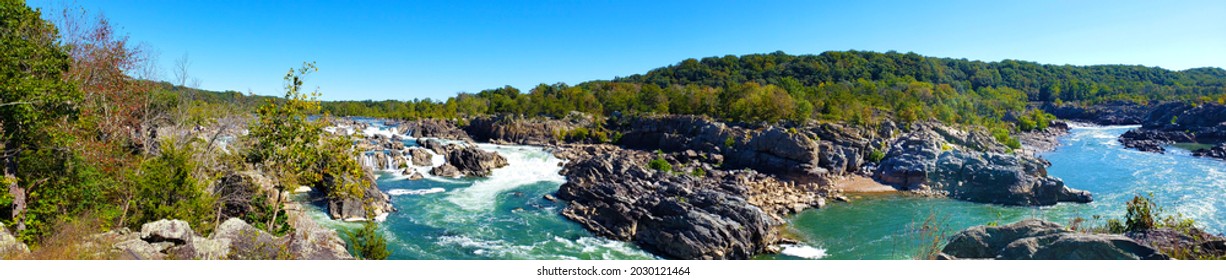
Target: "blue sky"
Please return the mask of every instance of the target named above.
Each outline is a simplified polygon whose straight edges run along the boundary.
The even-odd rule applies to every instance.
[[[320,71],[309,78],[310,85],[318,87],[326,100],[447,98],[458,92],[472,92],[509,85],[525,89],[540,83],[576,83],[641,73],[689,58],[782,51],[793,54],[814,54],[830,50],[858,50],[915,52],[922,55],[990,61],[1016,59],[1054,64],[1134,64],[1180,70],[1203,66],[1226,67],[1226,1],[648,1],[162,1],[111,0],[77,2],[91,12],[100,12],[133,41],[146,43],[158,53],[163,76],[170,80],[172,62],[187,53],[192,63],[189,72],[205,89],[250,91],[265,95],[280,95],[284,72],[307,61],[316,61]],[[63,5],[63,1],[28,0],[30,5],[49,11]]]

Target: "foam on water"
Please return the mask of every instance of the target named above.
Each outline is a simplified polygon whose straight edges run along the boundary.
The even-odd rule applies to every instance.
[[[808,259],[820,259],[826,257],[826,250],[809,246],[797,244],[787,244],[780,246],[782,247],[781,254],[797,257]]]
[[[404,195],[423,195],[428,194],[445,192],[447,190],[443,188],[439,188],[435,188],[425,189],[416,189],[412,190],[408,189],[392,189],[387,191],[388,194],[393,196]]]
[[[452,193],[448,200],[464,209],[472,211],[488,210],[493,208],[496,197],[501,193],[521,186],[543,181],[561,183],[565,183],[565,178],[559,174],[561,160],[554,157],[540,148],[524,146],[508,146],[488,144],[480,144],[480,148],[490,151],[495,151],[507,159],[509,166],[493,170],[490,177],[483,179],[479,179],[471,186]]]

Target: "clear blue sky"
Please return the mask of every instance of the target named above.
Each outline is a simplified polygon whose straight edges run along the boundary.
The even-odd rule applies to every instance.
[[[80,2],[88,11],[101,12],[135,42],[145,42],[158,52],[163,75],[170,80],[172,63],[186,52],[192,60],[191,75],[200,79],[202,88],[280,95],[284,72],[306,61],[317,61],[320,71],[308,80],[329,100],[445,98],[460,92],[472,92],[509,85],[525,89],[540,83],[575,83],[641,73],[689,58],[782,51],[793,54],[814,54],[829,50],[911,51],[922,55],[992,61],[1015,59],[1055,64],[1135,64],[1179,70],[1203,66],[1226,67],[1226,1],[839,1],[477,1],[151,1],[109,0]],[[33,7],[58,7],[60,2],[29,0]]]

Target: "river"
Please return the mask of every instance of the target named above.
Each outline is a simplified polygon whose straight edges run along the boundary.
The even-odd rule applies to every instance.
[[[1122,218],[1125,212],[1125,203],[1135,195],[1153,195],[1154,201],[1168,214],[1180,213],[1211,233],[1226,232],[1226,162],[1214,159],[1193,157],[1187,151],[1170,147],[1167,154],[1149,153],[1126,149],[1116,140],[1118,136],[1136,126],[1110,126],[1106,127],[1075,127],[1063,138],[1057,150],[1039,155],[1053,163],[1048,170],[1050,175],[1063,179],[1070,187],[1090,191],[1096,201],[1086,204],[1065,203],[1043,207],[1011,207],[972,203],[942,198],[923,198],[901,194],[853,195],[852,203],[837,203],[823,209],[806,211],[792,217],[788,231],[805,244],[822,250],[822,259],[909,259],[933,244],[934,236],[950,235],[971,226],[990,224],[1006,224],[1029,218],[1039,218],[1066,224],[1076,217],[1086,219],[1088,223],[1101,223],[1109,218]],[[762,258],[789,259],[796,257],[783,255]]]
[[[910,259],[925,248],[941,245],[944,237],[971,226],[990,224],[1006,224],[1028,218],[1041,218],[1065,224],[1078,216],[1094,223],[1123,217],[1125,201],[1137,194],[1151,194],[1166,213],[1182,213],[1210,232],[1222,233],[1226,228],[1226,163],[1217,160],[1193,157],[1186,151],[1173,148],[1165,155],[1124,149],[1115,139],[1132,126],[1106,127],[1074,127],[1056,150],[1040,155],[1052,163],[1048,173],[1063,179],[1070,187],[1091,191],[1096,201],[1086,204],[1065,203],[1043,207],[1010,207],[900,194],[851,194],[852,202],[832,204],[825,208],[805,211],[790,218],[785,234],[802,244],[785,247],[784,254],[759,256],[758,259]],[[469,179],[440,178],[428,175],[422,180],[409,180],[390,169],[379,173],[378,186],[392,196],[392,202],[400,211],[389,215],[379,228],[388,238],[393,259],[652,259],[656,257],[629,243],[597,237],[558,214],[564,204],[543,199],[543,195],[555,192],[566,179],[559,175],[561,161],[539,147],[480,144],[481,148],[498,152],[508,159],[509,166],[495,170],[489,178]],[[326,222],[337,229],[354,228],[353,224]],[[365,133],[396,133],[380,127]],[[405,140],[407,145],[416,145],[414,140]],[[366,163],[375,166],[389,166],[382,163]],[[435,165],[441,164],[441,158],[435,157]]]

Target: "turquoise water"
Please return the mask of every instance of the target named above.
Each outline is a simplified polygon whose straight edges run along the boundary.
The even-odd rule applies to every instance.
[[[554,193],[566,179],[559,174],[561,161],[539,147],[480,144],[479,148],[497,152],[508,159],[509,166],[494,170],[488,178],[444,178],[428,175],[429,167],[416,167],[426,178],[418,180],[408,180],[390,161],[379,162],[371,156],[379,151],[366,153],[362,164],[381,170],[377,181],[379,188],[390,195],[393,205],[400,211],[389,214],[380,225],[380,231],[388,240],[391,259],[654,259],[654,256],[639,249],[634,244],[597,237],[559,214],[565,204],[544,199],[543,195]],[[406,145],[415,147],[416,141],[374,120],[363,119],[373,126],[363,131],[349,130],[358,133],[402,136]],[[358,224],[332,221],[325,217],[321,208],[316,219],[338,230],[355,229]],[[444,164],[442,156],[433,155],[433,166]]]
[[[971,203],[941,198],[924,198],[899,194],[861,195],[849,203],[837,203],[823,209],[807,211],[792,217],[788,230],[805,245],[824,251],[809,257],[828,259],[910,259],[932,242],[931,236],[950,234],[967,227],[992,223],[1005,224],[1028,218],[1041,218],[1066,224],[1075,217],[1082,217],[1092,222],[1095,215],[1105,218],[1122,218],[1126,201],[1135,195],[1152,193],[1155,200],[1168,213],[1180,213],[1195,220],[1198,225],[1214,233],[1226,232],[1226,162],[1190,156],[1187,151],[1173,149],[1167,154],[1156,154],[1124,149],[1115,138],[1132,127],[1077,127],[1061,140],[1061,145],[1057,150],[1041,155],[1052,163],[1048,174],[1061,178],[1071,187],[1091,191],[1096,201],[1086,204],[1062,204],[1045,207],[1009,207]],[[796,257],[781,254],[762,258],[792,259]],[[921,230],[925,224],[934,225],[930,230]]]
[[[558,214],[564,204],[543,199],[543,195],[553,193],[564,180],[557,172],[559,160],[538,148],[482,145],[486,149],[497,151],[508,158],[510,166],[495,170],[488,179],[450,179],[430,177],[415,181],[385,174],[379,180],[380,188],[392,194],[392,202],[400,211],[389,215],[381,227],[389,238],[392,259],[650,259],[654,257],[631,244],[597,237]]]
[[[1125,201],[1134,195],[1151,193],[1167,213],[1180,213],[1197,221],[1198,225],[1214,233],[1226,232],[1226,162],[1193,157],[1183,150],[1170,149],[1168,154],[1153,154],[1124,149],[1115,139],[1131,127],[1112,127],[1077,127],[1062,139],[1058,150],[1040,155],[1052,162],[1049,173],[1064,180],[1070,186],[1092,192],[1096,201],[1088,204],[1062,204],[1044,207],[1008,207],[902,194],[852,194],[852,203],[835,203],[826,208],[806,211],[791,217],[786,233],[801,244],[785,247],[784,254],[759,256],[760,259],[910,259],[940,237],[971,226],[1009,223],[1028,218],[1041,218],[1066,224],[1077,216],[1093,221],[1123,217]],[[401,211],[390,214],[379,228],[388,237],[393,259],[651,259],[655,257],[628,243],[597,237],[559,215],[562,203],[545,200],[541,196],[554,192],[565,179],[558,174],[560,161],[539,147],[488,145],[482,143],[481,148],[498,152],[509,159],[510,166],[495,170],[489,178],[455,179],[430,176],[412,182],[393,170],[383,170],[378,181],[380,188],[392,195],[392,202]],[[353,228],[355,224],[325,221],[337,229]],[[397,133],[384,129],[371,129],[364,133]],[[384,163],[368,162],[372,166],[389,166]],[[441,164],[441,158],[435,157],[435,165]]]

